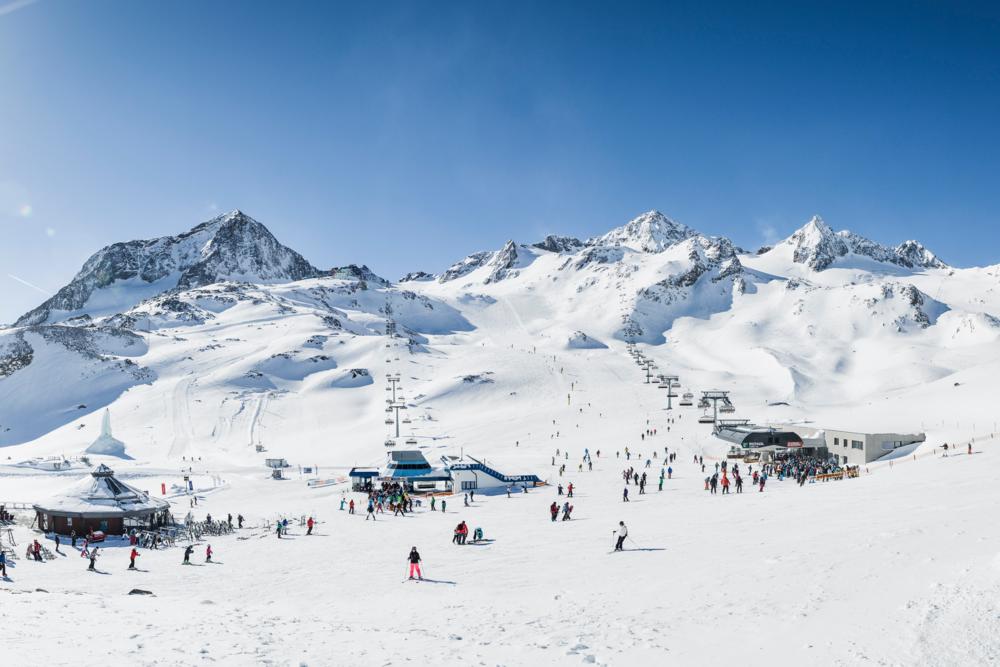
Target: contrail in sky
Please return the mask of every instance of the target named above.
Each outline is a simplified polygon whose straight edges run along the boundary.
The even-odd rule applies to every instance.
[[[8,14],[35,3],[38,0],[12,0],[14,1],[4,4],[0,4],[0,16]]]
[[[26,286],[44,294],[47,296],[52,296],[52,293],[23,279],[12,274],[8,273],[8,277]]]

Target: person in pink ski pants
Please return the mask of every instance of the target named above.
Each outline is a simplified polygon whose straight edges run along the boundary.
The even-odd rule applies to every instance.
[[[422,579],[422,575],[419,563],[420,563],[421,559],[416,547],[414,546],[409,554],[408,559],[410,564],[409,571],[409,579],[414,579],[414,572],[420,580]]]

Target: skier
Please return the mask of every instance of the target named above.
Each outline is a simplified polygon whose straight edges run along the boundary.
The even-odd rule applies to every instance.
[[[183,562],[181,563],[186,565],[190,564],[190,557],[194,549],[193,545],[188,545],[185,549],[183,557]]]
[[[31,548],[33,555],[34,559],[39,562],[44,562],[41,553],[41,545],[36,538],[33,543]]]
[[[668,479],[672,479],[672,467],[668,467],[667,470],[667,477]]]
[[[0,576],[6,579],[7,578],[6,565],[6,555],[4,551],[0,548]]]
[[[58,534],[54,534],[55,550],[55,552],[61,554],[60,548],[61,542]]]
[[[724,473],[721,481],[722,487],[722,494],[729,494],[729,490],[730,482],[728,476]]]
[[[735,478],[736,494],[742,494],[743,480],[741,476],[737,475]]]
[[[212,560],[212,552],[213,554],[212,548],[210,544],[208,544],[206,548],[206,562],[211,564]]]
[[[232,529],[233,523],[233,518],[231,513],[229,513],[227,517],[227,522],[230,529]]]
[[[623,502],[630,502],[629,500],[628,493],[628,489],[626,486],[623,491]]]
[[[375,507],[373,499],[369,499],[367,510],[366,521],[370,519],[375,520]]]
[[[572,483],[569,483],[567,491],[568,491],[567,496],[568,497],[573,497],[573,491],[574,487]]]
[[[348,513],[351,514],[355,514],[355,504],[353,499],[351,499],[349,505],[349,509]]]
[[[614,551],[622,551],[624,541],[628,535],[627,528],[623,521],[620,521],[618,530],[612,532],[617,534],[617,539]]]
[[[241,514],[238,514],[237,518],[238,526],[239,529],[242,529],[244,518]]]
[[[441,509],[442,513],[445,513],[446,511],[446,504],[447,504],[445,499],[442,499],[441,504]]]
[[[556,521],[558,516],[559,510],[558,504],[554,500],[550,507],[551,521],[554,522]]]
[[[435,500],[436,500],[435,496],[431,496],[430,508],[432,512],[435,511]]]
[[[71,545],[74,550],[76,547],[77,535],[75,530],[71,531]]]
[[[135,560],[139,555],[137,548],[133,547],[130,554],[130,564],[128,569],[132,570],[136,569],[135,564]]]
[[[306,535],[311,535],[313,529],[314,523],[313,517],[309,517],[307,523],[307,531]]]
[[[414,572],[416,573],[418,578],[422,581],[422,575],[419,563],[420,563],[421,559],[416,547],[414,545],[409,553],[408,560],[410,564],[409,573],[409,578],[411,581],[414,577]]]
[[[88,571],[96,571],[95,563],[98,556],[98,549],[99,548],[95,547],[89,554],[89,564]]]
[[[281,540],[282,533],[282,529],[283,527],[281,522],[280,521],[277,523],[276,530],[277,538]]]
[[[558,484],[557,489],[557,495],[562,496],[563,494],[563,488],[562,484]]]
[[[763,492],[765,486],[766,476],[762,475],[761,475],[759,479],[759,492]]]

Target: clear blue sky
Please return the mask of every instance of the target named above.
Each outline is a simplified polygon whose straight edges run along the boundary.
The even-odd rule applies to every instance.
[[[0,321],[9,321],[45,297],[9,275],[53,291],[66,282],[90,253],[110,242],[179,232],[221,211],[241,207],[318,266],[361,262],[392,279],[409,270],[439,270],[471,251],[497,247],[507,238],[528,242],[553,232],[587,237],[653,207],[706,233],[723,234],[748,247],[785,236],[818,212],[835,228],[849,228],[886,243],[917,237],[952,264],[1000,263],[1000,12],[996,3],[932,2],[880,3],[709,3],[327,2],[110,2],[0,0]]]

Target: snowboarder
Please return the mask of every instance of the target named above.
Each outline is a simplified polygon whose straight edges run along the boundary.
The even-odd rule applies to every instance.
[[[556,521],[558,516],[559,510],[558,504],[554,500],[550,507],[551,521],[554,522]]]
[[[422,575],[419,563],[421,562],[421,558],[415,546],[413,546],[409,554],[408,559],[410,564],[409,573],[409,578],[411,581],[414,577],[415,572],[417,576],[422,581]]]
[[[476,527],[473,533],[473,543],[478,543],[484,539],[484,533],[481,527]]]
[[[139,555],[139,553],[135,547],[133,547],[130,554],[130,564],[128,569],[132,570],[136,569],[135,564],[135,560]]]
[[[620,521],[618,530],[613,532],[613,534],[617,534],[617,539],[614,551],[623,551],[623,544],[628,534],[627,528],[623,521]]]

